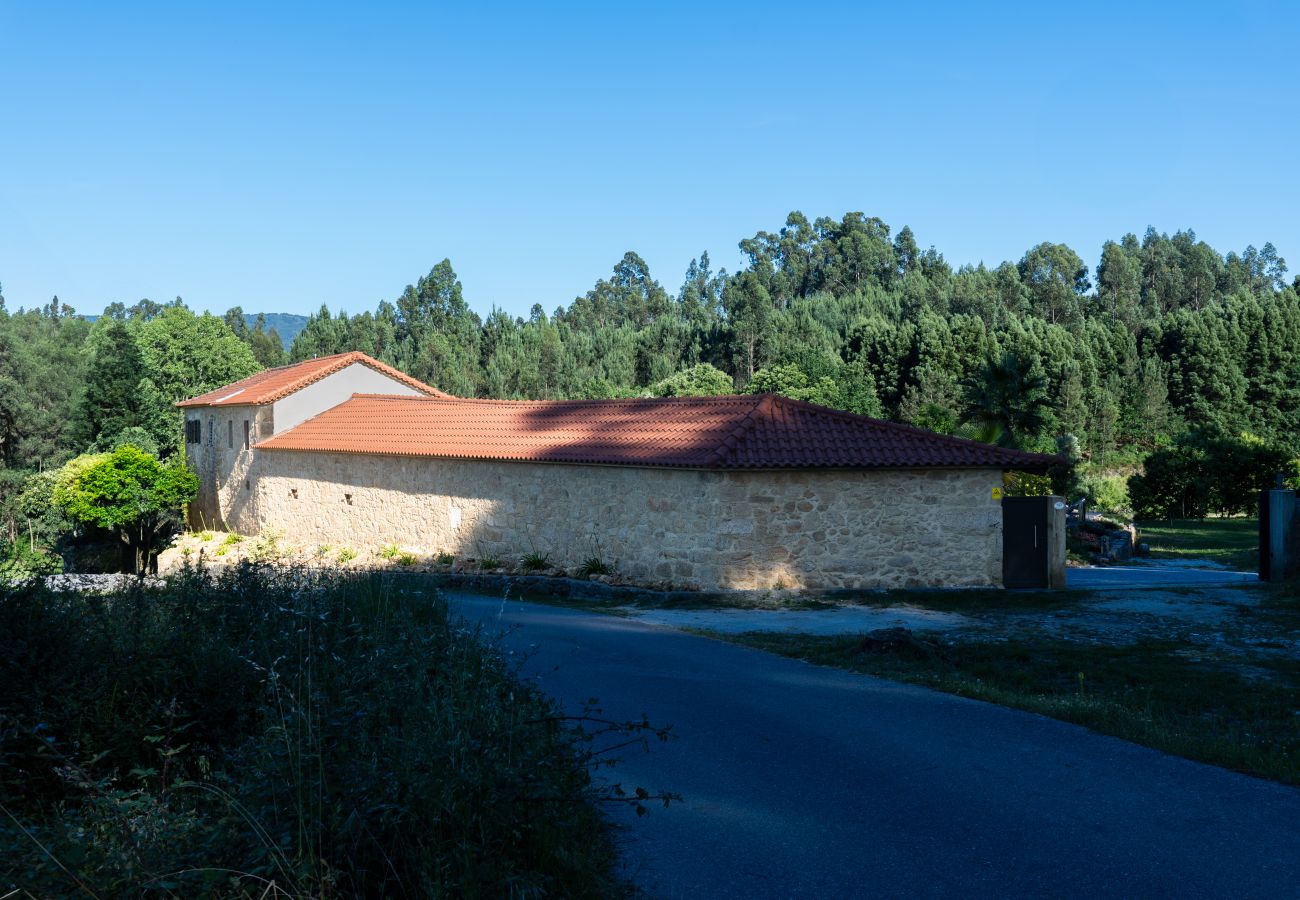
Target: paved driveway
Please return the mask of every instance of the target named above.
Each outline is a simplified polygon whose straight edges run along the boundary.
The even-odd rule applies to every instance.
[[[1261,584],[1257,573],[1190,565],[1132,565],[1108,567],[1067,567],[1066,578],[1067,587],[1098,590],[1179,587],[1216,587]]]
[[[493,630],[507,627],[506,647],[532,653],[525,667],[544,689],[576,711],[587,697],[598,696],[607,716],[673,725],[679,739],[629,756],[612,775],[623,784],[677,790],[686,802],[640,819],[624,814],[626,856],[639,883],[654,897],[1011,897],[1294,897],[1300,884],[1300,794],[1297,790],[1169,756],[1035,715],[803,663],[627,619],[468,595],[450,595],[454,607]]]

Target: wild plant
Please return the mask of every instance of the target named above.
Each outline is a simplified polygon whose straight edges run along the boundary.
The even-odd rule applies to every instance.
[[[543,554],[533,551],[523,557],[521,561],[521,568],[527,572],[533,572],[549,568],[549,554]]]

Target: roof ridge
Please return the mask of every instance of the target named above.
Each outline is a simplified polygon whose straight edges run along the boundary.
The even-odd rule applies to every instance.
[[[539,400],[462,397],[446,394],[440,397],[427,395],[417,397],[369,392],[360,392],[352,396],[409,400],[435,400],[480,405],[537,407],[549,405],[602,406],[606,407],[619,405],[708,403],[720,405],[726,403],[750,403],[756,395],[737,394],[700,396],[620,398],[596,399],[557,399]]]
[[[944,434],[926,429],[918,426],[836,409],[818,404],[773,393],[773,396],[780,405],[794,405],[830,417],[855,421],[864,420],[887,430],[904,433],[931,440],[965,448],[976,448],[1003,454],[1011,458],[1036,457],[1040,458],[1060,459],[1056,455],[1039,453],[985,443],[973,439]]]
[[[418,392],[422,396],[441,397],[451,396],[358,350],[352,350],[261,370],[251,375],[177,403],[177,407],[231,405],[261,405],[275,402],[353,365],[361,365]],[[249,392],[248,397],[241,397],[239,402],[223,404],[245,391]]]
[[[758,394],[758,400],[732,431],[721,440],[718,445],[706,458],[705,463],[706,467],[714,467],[722,464],[738,444],[743,436],[772,408],[774,395],[770,393]]]

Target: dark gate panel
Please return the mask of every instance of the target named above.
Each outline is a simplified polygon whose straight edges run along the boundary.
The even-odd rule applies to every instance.
[[[1046,588],[1050,585],[1048,518],[1052,497],[1009,497],[1002,500],[1003,522],[1003,585],[1008,588]]]

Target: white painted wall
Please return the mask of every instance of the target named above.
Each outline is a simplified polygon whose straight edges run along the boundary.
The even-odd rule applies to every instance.
[[[355,363],[295,392],[273,404],[273,421],[274,433],[281,433],[322,412],[347,400],[355,393],[378,393],[408,396],[423,396],[420,391],[360,363]],[[269,434],[258,434],[258,439],[268,438]]]

